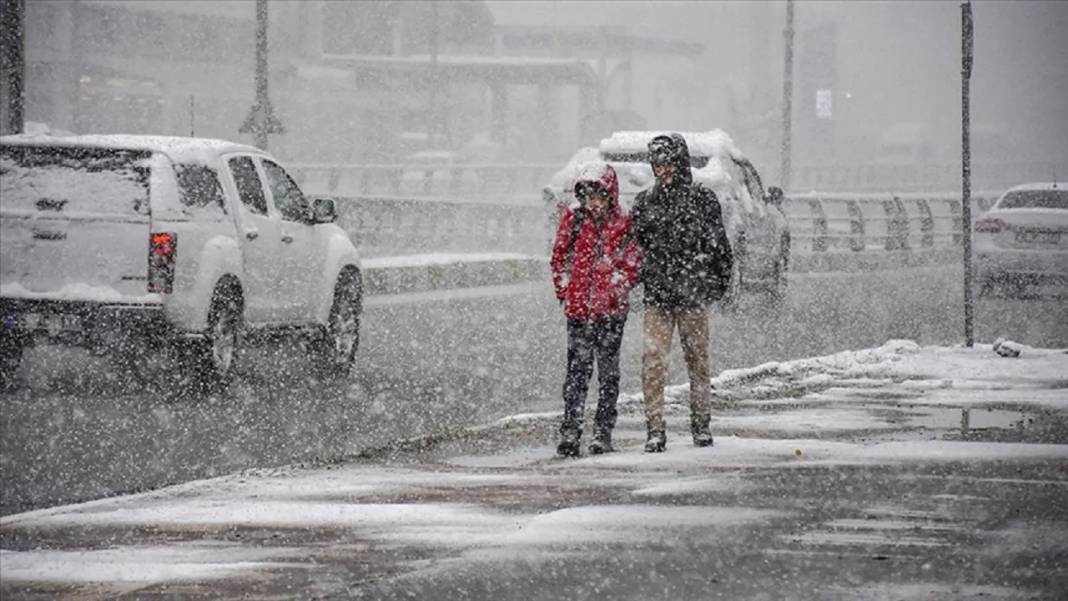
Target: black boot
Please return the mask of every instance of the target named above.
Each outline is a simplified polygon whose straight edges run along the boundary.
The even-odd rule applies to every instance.
[[[666,439],[665,430],[663,422],[648,424],[647,439],[644,448],[645,453],[656,453],[663,452],[666,447]]]
[[[574,426],[561,426],[561,436],[560,441],[557,447],[557,455],[561,457],[578,457],[580,454],[580,445],[581,429]]]
[[[614,451],[611,439],[611,432],[613,430],[609,427],[599,427],[595,430],[594,439],[587,448],[591,455],[597,455],[612,452]]]
[[[710,420],[710,415],[691,415],[691,430],[694,446],[699,447],[708,447],[713,446],[713,438],[709,428]]]

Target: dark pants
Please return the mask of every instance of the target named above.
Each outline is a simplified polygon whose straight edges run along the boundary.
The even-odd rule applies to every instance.
[[[581,428],[586,398],[595,360],[597,364],[599,387],[598,403],[595,417],[596,427],[609,430],[614,427],[617,415],[616,404],[618,398],[620,377],[619,356],[626,316],[585,321],[567,319],[568,341],[567,372],[563,388],[564,412],[561,432]]]

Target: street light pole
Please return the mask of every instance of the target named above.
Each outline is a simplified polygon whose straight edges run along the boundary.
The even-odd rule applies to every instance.
[[[2,0],[3,11],[0,15],[0,77],[4,89],[0,94],[4,100],[0,112],[3,116],[0,126],[0,134],[15,134],[22,133],[24,127],[25,75],[24,34],[25,0]]]
[[[267,0],[256,0],[256,58],[255,77],[256,99],[248,115],[239,130],[240,133],[253,133],[256,146],[262,149],[267,149],[269,133],[284,133],[284,129],[279,120],[275,117],[268,93],[268,9]]]
[[[783,91],[781,156],[780,185],[783,190],[789,190],[791,175],[791,144],[793,75],[794,17],[794,5],[793,0],[786,0],[786,23],[784,31],[784,68]]]
[[[439,13],[439,6],[435,1],[430,4],[431,12],[430,51],[430,70],[427,119],[428,124],[427,129],[428,140],[432,148],[438,147],[439,143],[437,139],[439,133],[441,108],[439,104],[444,101],[442,97],[439,76],[439,38],[440,34]]]
[[[971,5],[968,1],[961,4],[962,24],[962,65],[961,69],[962,103],[962,236],[964,267],[964,313],[965,345],[971,348],[974,344],[973,320],[974,310],[972,288],[973,273],[972,260],[972,246],[971,176],[970,129],[970,83],[973,61],[973,23]]]

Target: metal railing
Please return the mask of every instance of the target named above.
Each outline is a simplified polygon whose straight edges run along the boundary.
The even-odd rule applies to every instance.
[[[376,196],[338,197],[339,224],[350,233],[365,257],[426,253],[462,253],[505,252],[547,256],[554,226],[555,208],[540,202],[520,202],[515,200],[499,202]],[[921,253],[925,251],[959,247],[961,243],[961,210],[959,197],[951,193],[919,194],[857,194],[814,192],[787,196],[783,207],[791,230],[793,255],[857,255],[877,253]],[[973,197],[977,215],[990,206],[999,195],[995,192],[978,192]]]
[[[425,197],[459,199],[469,202],[487,200],[495,202],[528,201],[540,198],[542,188],[562,166],[556,163],[493,163],[463,164],[444,162],[398,164],[293,164],[288,167],[303,188],[314,194],[411,198]],[[920,193],[935,190],[955,190],[960,188],[960,164],[919,165],[795,165],[793,172],[793,192],[815,190],[857,193]],[[1003,189],[1025,182],[1068,178],[1068,163],[1005,163],[973,164],[973,189]]]

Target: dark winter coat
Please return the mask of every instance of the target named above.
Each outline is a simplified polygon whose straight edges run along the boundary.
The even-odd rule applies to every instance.
[[[688,149],[682,135],[672,134],[671,139],[677,146],[674,180],[667,187],[658,182],[637,196],[632,212],[634,234],[642,253],[641,280],[644,285],[644,300],[647,305],[670,308],[699,307],[721,298],[728,289],[732,272],[733,256],[723,222],[721,209],[715,193],[702,185],[693,182]]]
[[[566,209],[560,220],[552,252],[551,267],[556,296],[564,305],[566,316],[571,319],[587,320],[626,315],[630,290],[637,284],[640,261],[638,247],[630,235],[631,218],[620,209],[618,202],[618,182],[614,169],[606,164],[597,164],[586,170],[578,181],[598,181],[609,193],[609,207],[605,215],[599,219],[585,206]]]

